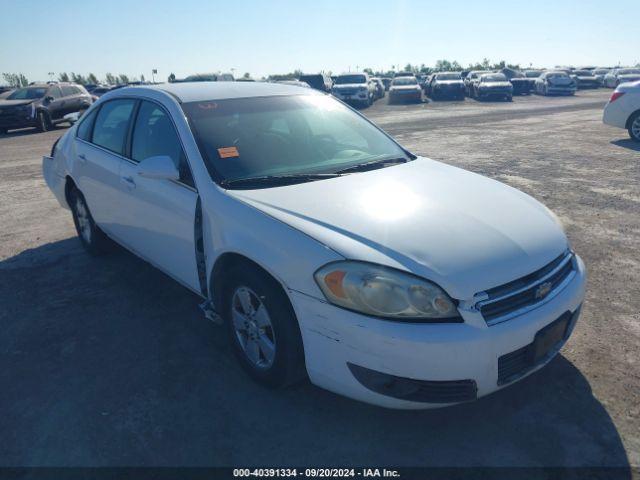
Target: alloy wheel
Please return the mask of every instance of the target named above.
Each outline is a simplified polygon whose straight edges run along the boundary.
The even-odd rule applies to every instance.
[[[632,134],[635,139],[640,140],[640,116],[637,116],[631,125],[631,129],[630,129]]]
[[[235,334],[241,348],[250,364],[259,369],[268,369],[273,365],[276,351],[276,341],[273,326],[267,309],[261,298],[252,290],[244,285],[234,291],[231,304],[231,315]]]

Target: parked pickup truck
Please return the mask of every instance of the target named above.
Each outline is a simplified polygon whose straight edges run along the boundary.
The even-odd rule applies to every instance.
[[[354,103],[363,106],[370,106],[376,98],[376,86],[370,79],[367,73],[347,73],[339,75],[336,79],[331,92],[337,98],[347,103]]]

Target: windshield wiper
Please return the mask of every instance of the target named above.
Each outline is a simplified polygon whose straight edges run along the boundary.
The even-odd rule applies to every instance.
[[[385,159],[366,162],[358,164],[338,170],[334,173],[338,174],[342,174],[372,170],[400,163],[406,163],[411,160],[403,157],[399,157],[397,158]]]
[[[326,179],[339,177],[343,175],[339,173],[307,173],[303,174],[294,174],[270,175],[242,178],[226,180],[221,180],[220,185],[224,188],[251,187],[265,188],[263,187],[287,185]]]

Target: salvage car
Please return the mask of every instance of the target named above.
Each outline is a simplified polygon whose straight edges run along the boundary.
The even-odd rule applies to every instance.
[[[300,75],[299,80],[307,83],[310,87],[315,89],[326,93],[330,93],[332,88],[333,82],[328,74],[321,73],[317,74],[306,74]]]
[[[371,82],[370,78],[366,72],[361,73],[347,73],[339,75],[334,82],[331,93],[337,98],[347,103],[355,104],[366,107],[372,105],[376,97],[376,88],[375,84]]]
[[[475,92],[475,85],[479,79],[481,75],[488,73],[493,73],[489,71],[470,71],[466,77],[464,77],[465,92],[468,97],[472,97]]]
[[[535,88],[535,93],[546,96],[547,95],[574,95],[576,91],[576,82],[564,71],[545,71],[536,79]]]
[[[56,124],[68,122],[64,118],[66,114],[85,111],[93,102],[92,96],[80,85],[69,83],[53,83],[49,84],[33,84],[27,87],[17,89],[5,98],[0,100],[0,133],[5,133],[9,130],[30,127],[35,127],[42,131],[48,131]]]
[[[513,91],[513,86],[503,73],[490,73],[481,75],[473,87],[473,97],[479,100],[483,100],[493,98],[500,98],[508,101],[512,101]]]
[[[598,88],[601,86],[600,82],[593,72],[589,70],[574,70],[570,76],[576,84],[576,88],[579,89]]]
[[[595,68],[592,73],[598,81],[600,87],[604,87],[604,76],[612,69],[606,68]]]
[[[603,82],[605,87],[610,88],[615,88],[622,83],[635,81],[640,80],[640,68],[617,68],[612,70],[604,76]]]
[[[178,83],[122,89],[104,95],[56,144],[51,155],[43,158],[44,179],[62,207],[70,209],[81,244],[91,255],[106,252],[114,240],[161,270],[201,297],[210,318],[221,321],[238,362],[255,381],[274,387],[289,385],[308,376],[312,383],[345,396],[385,407],[414,409],[442,406],[473,400],[503,388],[541,368],[555,356],[574,330],[585,294],[585,266],[572,250],[557,217],[541,203],[513,188],[483,176],[412,154],[363,116],[341,102],[314,90],[261,82],[236,84],[213,83]]]
[[[438,100],[448,98],[464,100],[465,96],[465,86],[459,72],[437,72],[430,76],[428,81],[425,86],[425,92],[434,100]]]
[[[527,78],[523,72],[510,68],[505,68],[500,69],[500,73],[504,74],[507,79],[509,80],[513,87],[513,95],[529,95],[533,89],[533,86],[536,80],[529,78]]]
[[[392,82],[389,91],[389,103],[408,102],[422,102],[422,90],[415,76],[401,76],[399,77],[395,77]]]
[[[618,86],[614,91],[604,109],[603,118],[603,122],[608,125],[626,129],[633,140],[640,142],[640,81],[629,83],[624,83]]]

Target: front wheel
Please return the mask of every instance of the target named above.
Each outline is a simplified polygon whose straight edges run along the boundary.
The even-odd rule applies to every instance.
[[[78,236],[84,248],[92,255],[99,255],[108,251],[112,245],[111,241],[95,223],[87,205],[85,198],[80,191],[75,188],[69,193],[69,205],[71,209],[74,223]]]
[[[37,115],[38,128],[41,132],[45,132],[51,130],[52,126],[52,124],[49,116],[47,112],[43,111],[39,111]]]
[[[223,311],[234,352],[244,370],[259,383],[271,387],[283,387],[297,382],[305,376],[304,356],[301,335],[296,317],[288,298],[281,287],[273,278],[254,267],[244,265],[230,272],[223,288]]]
[[[630,138],[636,141],[640,142],[640,111],[637,112],[630,118],[629,123],[628,131]]]

